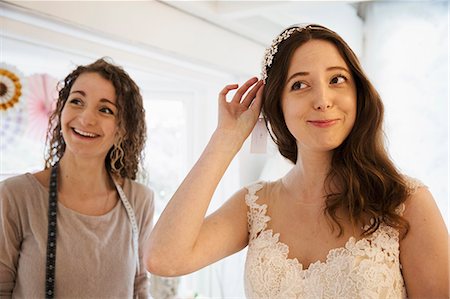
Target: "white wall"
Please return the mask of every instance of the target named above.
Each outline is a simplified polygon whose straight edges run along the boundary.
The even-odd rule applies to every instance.
[[[119,40],[141,48],[148,48],[153,51],[162,51],[166,55],[172,55],[183,60],[197,63],[201,65],[211,65],[229,72],[240,74],[258,73],[263,50],[262,46],[202,20],[189,15],[157,1],[6,1],[19,7],[63,23],[88,30],[92,33],[110,40]],[[76,47],[87,52],[96,50],[79,43]],[[60,37],[49,35],[45,37],[57,43]]]
[[[380,93],[385,105],[386,115],[386,124],[385,128],[389,149],[393,159],[404,173],[422,180],[433,194],[444,217],[449,226],[449,175],[449,116],[449,9],[448,2],[438,2],[392,3],[381,3],[377,2],[370,4],[367,11],[365,31],[365,54],[363,62],[369,76]]]

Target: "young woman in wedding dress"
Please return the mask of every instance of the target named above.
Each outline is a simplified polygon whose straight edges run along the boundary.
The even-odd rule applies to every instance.
[[[219,116],[218,125],[203,153],[170,201],[151,234],[145,259],[150,272],[170,276],[192,272],[234,253],[248,246],[245,274],[245,291],[249,298],[438,298],[448,298],[448,232],[430,191],[420,182],[400,173],[387,155],[382,137],[383,105],[378,94],[364,73],[354,53],[336,33],[320,25],[292,26],[282,32],[267,50],[264,59],[262,80],[253,77],[239,88],[235,85],[226,86],[219,95]],[[205,218],[205,214],[215,189],[228,166],[254,127],[261,110],[281,154],[295,164],[290,172],[275,182],[258,182],[238,191],[216,212]],[[226,97],[230,90],[238,90],[229,102]]]

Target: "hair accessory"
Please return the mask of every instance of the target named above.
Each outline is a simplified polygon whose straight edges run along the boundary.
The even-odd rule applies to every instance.
[[[293,33],[302,31],[309,28],[313,28],[316,26],[309,24],[300,24],[293,26],[286,29],[274,39],[270,47],[265,50],[265,52],[262,64],[262,68],[261,77],[265,84],[268,76],[267,74],[268,70],[271,66],[275,55],[277,53],[279,44],[283,41],[288,39]]]

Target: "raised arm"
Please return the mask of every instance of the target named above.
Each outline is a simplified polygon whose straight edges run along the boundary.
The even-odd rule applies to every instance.
[[[164,210],[152,232],[148,244],[145,258],[148,270],[153,273],[164,276],[172,276],[190,273],[231,254],[245,247],[248,241],[245,203],[243,190],[237,193],[223,206],[217,211],[205,219],[205,215],[214,192],[225,171],[254,127],[260,113],[262,94],[262,82],[253,77],[239,88],[230,103],[226,98],[228,92],[238,88],[237,84],[227,86],[219,93],[219,118],[217,128],[199,159],[182,183]]]
[[[445,298],[449,298],[449,235],[442,217],[431,194],[427,188],[420,188],[407,200],[404,216],[408,221],[410,225],[410,230],[404,239],[400,243],[400,258],[402,265],[402,270],[408,295],[408,298],[431,298],[436,299]]]

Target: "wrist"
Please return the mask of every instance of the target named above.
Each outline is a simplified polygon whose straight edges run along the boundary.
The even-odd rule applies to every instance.
[[[217,150],[224,152],[230,152],[236,154],[241,148],[245,140],[239,133],[233,130],[221,129],[216,129],[212,135],[209,144],[213,146]]]

